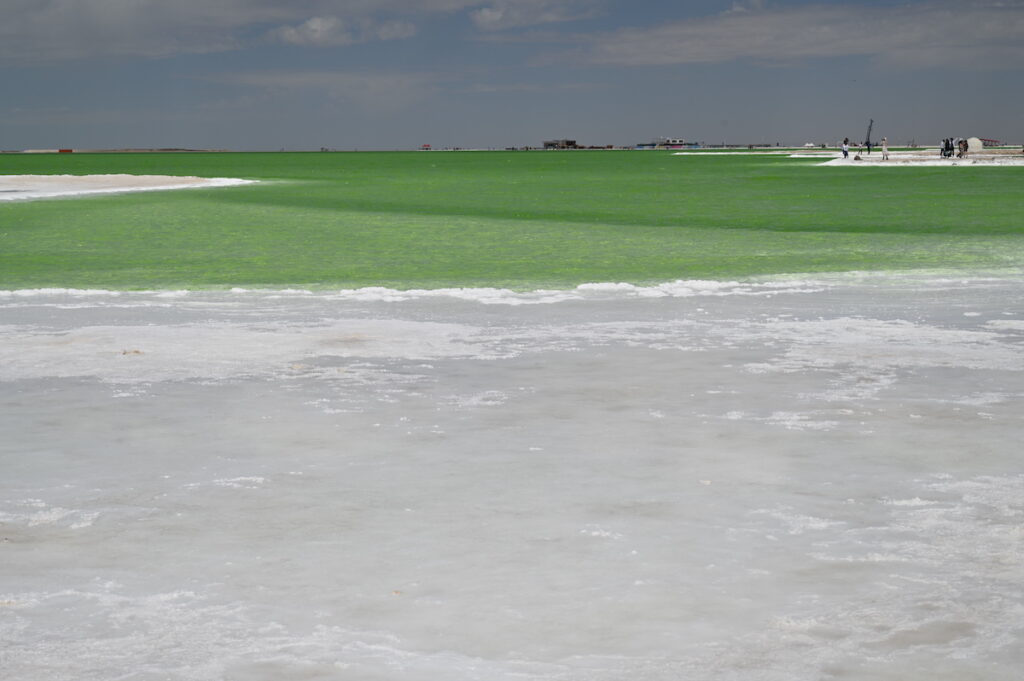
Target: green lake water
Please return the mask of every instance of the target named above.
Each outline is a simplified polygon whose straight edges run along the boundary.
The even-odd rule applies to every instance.
[[[672,280],[860,270],[1015,270],[1024,265],[1024,168],[839,168],[818,166],[819,161],[778,156],[677,156],[664,152],[601,151],[593,152],[223,153],[0,155],[0,174],[162,174],[255,179],[258,185],[0,203],[0,289],[59,287],[124,289],[259,286],[436,288],[454,286],[565,287],[587,282],[620,281],[642,284]]]

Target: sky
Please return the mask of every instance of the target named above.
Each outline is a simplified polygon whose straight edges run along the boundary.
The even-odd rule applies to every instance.
[[[671,136],[704,143],[833,143],[840,138],[864,139],[869,119],[874,119],[873,139],[934,144],[946,136],[976,136],[1021,143],[1024,137],[1024,0],[230,0],[0,0],[0,149],[161,147],[246,150],[385,149],[538,146],[546,139],[571,138],[585,145],[628,145]]]

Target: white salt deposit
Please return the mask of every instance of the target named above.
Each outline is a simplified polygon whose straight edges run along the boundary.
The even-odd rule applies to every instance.
[[[1024,278],[856,275],[735,282],[675,282],[656,287],[598,283],[566,291],[278,291],[186,292],[23,291],[0,294],[0,633],[4,678],[13,681],[131,679],[271,681],[299,678],[331,680],[786,681],[795,679],[1016,680],[1022,665],[1024,479],[1019,458],[1024,390]]]
[[[184,176],[107,174],[109,175],[0,175],[0,201],[6,201],[146,191],[233,186],[252,183],[254,181],[234,178],[207,178]]]
[[[890,152],[890,159],[883,159],[880,149],[876,147],[870,155],[863,151],[857,152],[851,151],[848,159],[840,156],[819,164],[824,166],[893,167],[1015,167],[1024,166],[1024,156],[1021,152],[993,151],[971,152],[966,158],[941,158],[937,149],[931,150],[897,151]],[[793,156],[807,158],[809,155]]]
[[[707,151],[688,151],[674,152],[673,155],[680,156],[690,156],[711,155],[715,156],[728,155],[790,155],[793,153],[789,150],[774,150],[762,149],[750,150],[731,149],[727,150]]]
[[[750,156],[785,155],[791,158],[808,159],[822,159],[822,166],[894,167],[993,167],[1024,166],[1024,154],[1019,150],[974,150],[965,158],[940,158],[938,149],[920,149],[908,151],[891,151],[888,159],[883,160],[881,148],[876,145],[870,154],[863,150],[851,150],[848,158],[843,158],[840,151],[830,150],[793,152],[789,150],[739,150],[717,151],[685,151],[672,153],[676,156],[730,156],[743,155]]]

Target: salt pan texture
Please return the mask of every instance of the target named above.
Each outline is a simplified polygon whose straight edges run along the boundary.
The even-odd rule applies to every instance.
[[[1020,278],[852,277],[754,282],[679,282],[649,289],[605,284],[547,292],[241,291],[219,293],[28,291],[0,295],[0,553],[0,625],[5,679],[280,679],[565,680],[1016,679],[1024,660],[1020,614],[1024,605],[1021,542],[1024,480],[1018,463],[1024,389],[1024,282]]]

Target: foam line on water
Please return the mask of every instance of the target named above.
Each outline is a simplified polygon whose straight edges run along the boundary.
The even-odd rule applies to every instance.
[[[262,297],[273,298],[299,297],[366,302],[403,302],[424,299],[448,299],[475,302],[486,305],[535,305],[587,300],[670,298],[773,295],[782,292],[810,292],[820,290],[827,284],[802,277],[759,281],[678,280],[651,285],[639,285],[622,282],[603,282],[585,283],[569,289],[538,289],[526,291],[489,287],[450,287],[431,289],[398,289],[383,287],[363,287],[354,289],[316,290],[287,288],[279,289],[232,287],[226,292],[244,298]],[[44,298],[65,298],[79,300],[110,298],[140,299],[144,297],[181,298],[208,293],[203,291],[177,290],[126,291],[101,289],[40,288],[32,289],[0,290],[0,302]]]
[[[637,284],[625,282],[590,282],[563,289],[517,290],[493,287],[452,287],[400,289],[376,286],[345,289],[272,288],[235,286],[223,290],[211,289],[118,290],[114,289],[53,287],[0,290],[0,302],[46,298],[83,300],[120,297],[131,301],[150,297],[168,299],[208,295],[215,293],[231,294],[241,299],[260,297],[271,299],[294,297],[367,302],[402,302],[420,299],[447,299],[516,306],[561,303],[566,301],[741,296],[769,296],[781,293],[813,293],[837,286],[897,284],[901,286],[917,286],[928,290],[999,285],[1024,278],[1024,268],[1007,268],[999,271],[969,272],[953,272],[926,270],[902,271],[856,271],[825,273],[798,273],[726,280],[681,279],[651,284]]]

